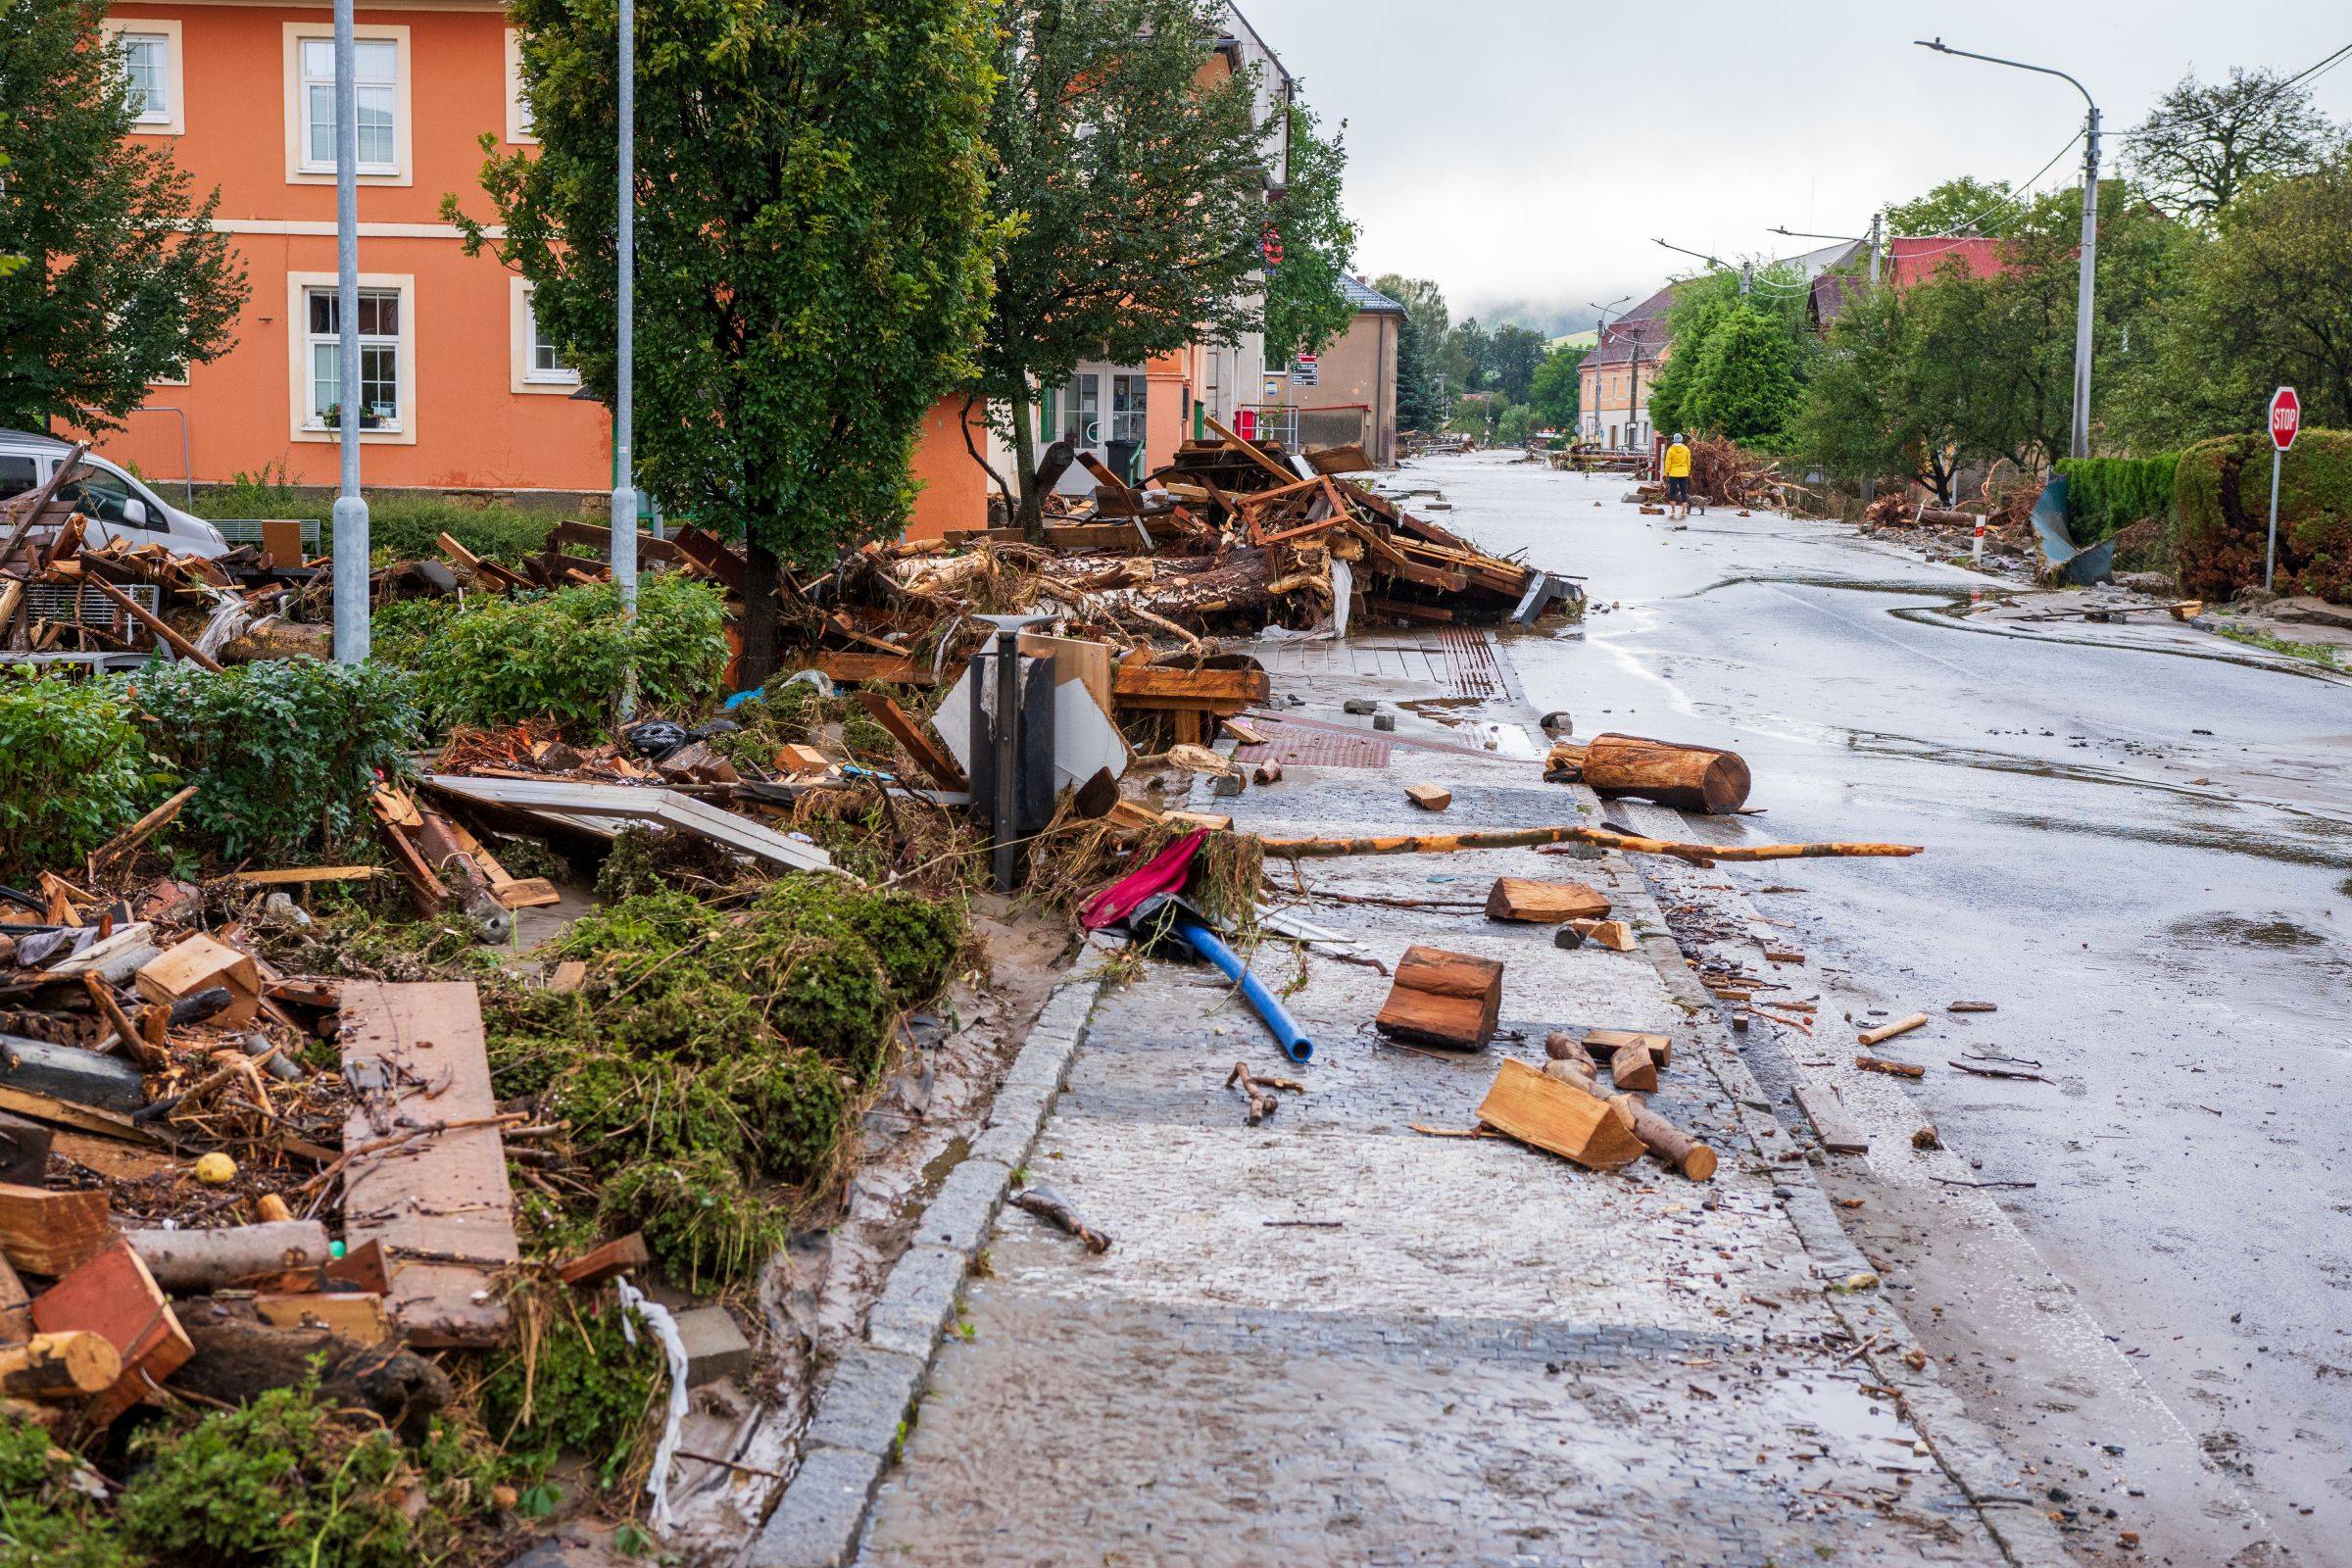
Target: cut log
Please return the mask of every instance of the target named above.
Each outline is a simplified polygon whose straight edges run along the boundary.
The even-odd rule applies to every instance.
[[[1548,881],[1505,876],[1497,879],[1491,888],[1486,901],[1486,916],[1491,920],[1557,924],[1573,919],[1603,919],[1611,912],[1610,901],[1592,887],[1573,881]]]
[[[453,1392],[447,1375],[426,1358],[386,1345],[363,1346],[320,1327],[281,1327],[260,1322],[249,1303],[199,1298],[183,1308],[192,1354],[173,1380],[173,1389],[226,1404],[244,1404],[270,1389],[299,1386],[314,1358],[320,1358],[318,1398],[329,1404],[373,1411],[406,1442],[416,1443],[429,1435],[431,1417],[449,1403]]]
[[[1718,1159],[1713,1151],[1639,1101],[1633,1101],[1632,1105],[1635,1133],[1648,1151],[1693,1181],[1708,1181],[1717,1169]]]
[[[1616,1170],[1640,1158],[1645,1150],[1633,1130],[1634,1114],[1625,1097],[1605,1101],[1544,1074],[1523,1061],[1506,1058],[1477,1112],[1480,1121],[1517,1140],[1596,1170]]]
[[[1610,1064],[1612,1083],[1619,1092],[1654,1092],[1658,1082],[1658,1059],[1644,1044],[1629,1043],[1618,1048],[1611,1055]]]
[[[1604,797],[1637,796],[1679,808],[1726,815],[1744,806],[1750,785],[1749,770],[1741,758],[1731,752],[1606,732],[1586,743],[1580,766],[1583,782]]]
[[[120,1352],[104,1336],[86,1330],[36,1334],[22,1344],[0,1346],[0,1393],[19,1398],[77,1398],[102,1393],[121,1379],[122,1368]]]
[[[1606,1060],[1625,1045],[1641,1045],[1651,1051],[1661,1068],[1671,1065],[1672,1051],[1671,1038],[1664,1033],[1608,1029],[1588,1029],[1582,1037],[1583,1048],[1595,1058]]]
[[[220,1027],[237,1027],[251,1022],[258,1007],[261,982],[253,957],[203,934],[188,937],[140,968],[134,977],[138,991],[152,1003],[169,1004],[217,986],[230,991],[230,1005],[216,1017]]]
[[[1503,966],[1500,962],[1422,946],[1409,947],[1396,963],[1392,989],[1374,1023],[1383,1035],[1461,1050],[1482,1050],[1493,1035],[1499,1016]]]
[[[1621,920],[1595,920],[1574,919],[1566,922],[1586,940],[1619,953],[1632,952],[1639,945],[1629,925]]]
[[[1925,1025],[1929,1021],[1925,1013],[1916,1013],[1859,1033],[1857,1037],[1858,1044],[1867,1047],[1874,1046]]]
[[[83,1329],[100,1334],[117,1349],[122,1369],[119,1379],[85,1407],[83,1419],[92,1429],[102,1429],[182,1366],[193,1350],[168,1298],[127,1244],[118,1239],[33,1299],[30,1310],[35,1329],[51,1334]],[[279,1386],[292,1386],[297,1377],[283,1380]]]
[[[112,1236],[106,1194],[100,1191],[57,1192],[16,1184],[0,1184],[0,1251],[17,1269],[53,1278],[65,1275],[105,1249]]]
[[[328,1233],[321,1223],[309,1220],[287,1220],[205,1230],[129,1229],[122,1233],[159,1284],[175,1293],[209,1292],[266,1278],[272,1279],[288,1270],[320,1267],[331,1258]]]
[[[1451,800],[1450,792],[1439,786],[1427,784],[1416,784],[1405,787],[1406,798],[1416,807],[1426,811],[1443,811],[1449,807]]]
[[[1543,1069],[1545,1076],[1583,1089],[1597,1096],[1600,1092],[1598,1088],[1597,1070],[1592,1062],[1580,1054],[1553,1058],[1544,1063]]]
[[[14,1343],[29,1338],[32,1332],[29,1308],[30,1296],[13,1266],[0,1256],[0,1341]]]

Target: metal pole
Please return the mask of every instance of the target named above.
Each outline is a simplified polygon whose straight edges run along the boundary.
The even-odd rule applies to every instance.
[[[999,894],[1008,894],[1016,888],[1017,851],[1020,834],[1020,792],[1017,786],[1019,765],[1020,660],[1016,627],[1000,627],[996,642],[997,698],[994,739],[994,884]]]
[[[354,664],[366,662],[369,652],[369,517],[361,490],[361,381],[358,339],[357,144],[355,0],[335,0],[333,52],[336,167],[338,422],[341,461],[339,492],[332,508],[333,655],[337,662]],[[400,309],[413,309],[414,301],[402,300]]]
[[[1882,243],[1884,217],[1883,213],[1874,214],[1870,238],[1870,282],[1874,288],[1880,283],[1882,267]]]
[[[618,0],[616,308],[617,312],[614,420],[615,480],[611,505],[609,558],[626,614],[633,616],[637,598],[636,531],[637,502],[633,479],[633,449],[634,37],[635,0]]]
[[[2276,543],[2282,452],[2274,439],[2274,470],[2271,488],[2264,586],[2266,593],[2272,591],[2275,568]]]
[[[2073,422],[2071,454],[2076,459],[2087,458],[2090,409],[2090,378],[2094,316],[2093,311],[2096,244],[2100,114],[2093,102],[2088,110],[2079,270],[2078,311],[2075,351]]]

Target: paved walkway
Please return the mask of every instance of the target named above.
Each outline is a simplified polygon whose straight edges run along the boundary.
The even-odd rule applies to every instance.
[[[1397,909],[1316,902],[1298,911],[1389,959],[1416,940],[1505,960],[1504,1039],[1473,1057],[1396,1049],[1368,1028],[1388,983],[1371,969],[1313,956],[1289,1004],[1318,1043],[1311,1065],[1288,1070],[1256,1021],[1210,972],[1156,962],[1102,1001],[1028,1166],[1117,1242],[1099,1257],[1020,1209],[1004,1209],[871,1517],[859,1561],[875,1565],[2001,1562],[1984,1524],[1857,1348],[1825,1285],[1853,1255],[1809,1257],[1784,1198],[1769,1116],[1743,1116],[1692,1033],[1690,1012],[1660,977],[1663,939],[1633,955],[1554,949],[1547,928],[1493,926],[1472,909]],[[1546,1027],[1660,1028],[1677,1042],[1656,1108],[1714,1143],[1725,1158],[1713,1184],[1690,1184],[1653,1161],[1605,1177],[1503,1140],[1429,1138],[1411,1124],[1467,1129],[1501,1055],[1538,1060]],[[1401,831],[1565,821],[1582,793],[1539,782],[1537,763],[1403,745],[1462,736],[1407,714],[1385,767],[1303,767],[1230,804],[1241,826],[1265,831]],[[1623,864],[1510,852],[1306,863],[1314,890],[1475,902],[1495,875],[1583,876],[1654,921],[1654,907]],[[1464,701],[1438,658],[1383,678],[1277,660],[1277,685],[1309,699],[1295,715],[1339,723],[1342,695]],[[1309,1086],[1254,1129],[1222,1080],[1236,1058]],[[1447,784],[1456,804],[1434,820],[1403,802],[1404,782]],[[1302,976],[1288,944],[1267,943],[1256,965],[1277,989]]]

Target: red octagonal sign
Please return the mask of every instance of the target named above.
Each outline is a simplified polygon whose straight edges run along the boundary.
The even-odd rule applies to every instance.
[[[2269,428],[2276,449],[2283,451],[2292,447],[2299,429],[2300,408],[2298,395],[2292,387],[2281,386],[2275,394],[2269,408]]]

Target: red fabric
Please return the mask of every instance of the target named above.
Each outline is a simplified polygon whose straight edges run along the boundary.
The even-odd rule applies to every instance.
[[[1189,875],[1189,863],[1205,838],[1205,830],[1197,830],[1168,846],[1147,862],[1091,897],[1079,911],[1079,922],[1085,930],[1101,929],[1126,918],[1138,906],[1155,895],[1180,891]]]

